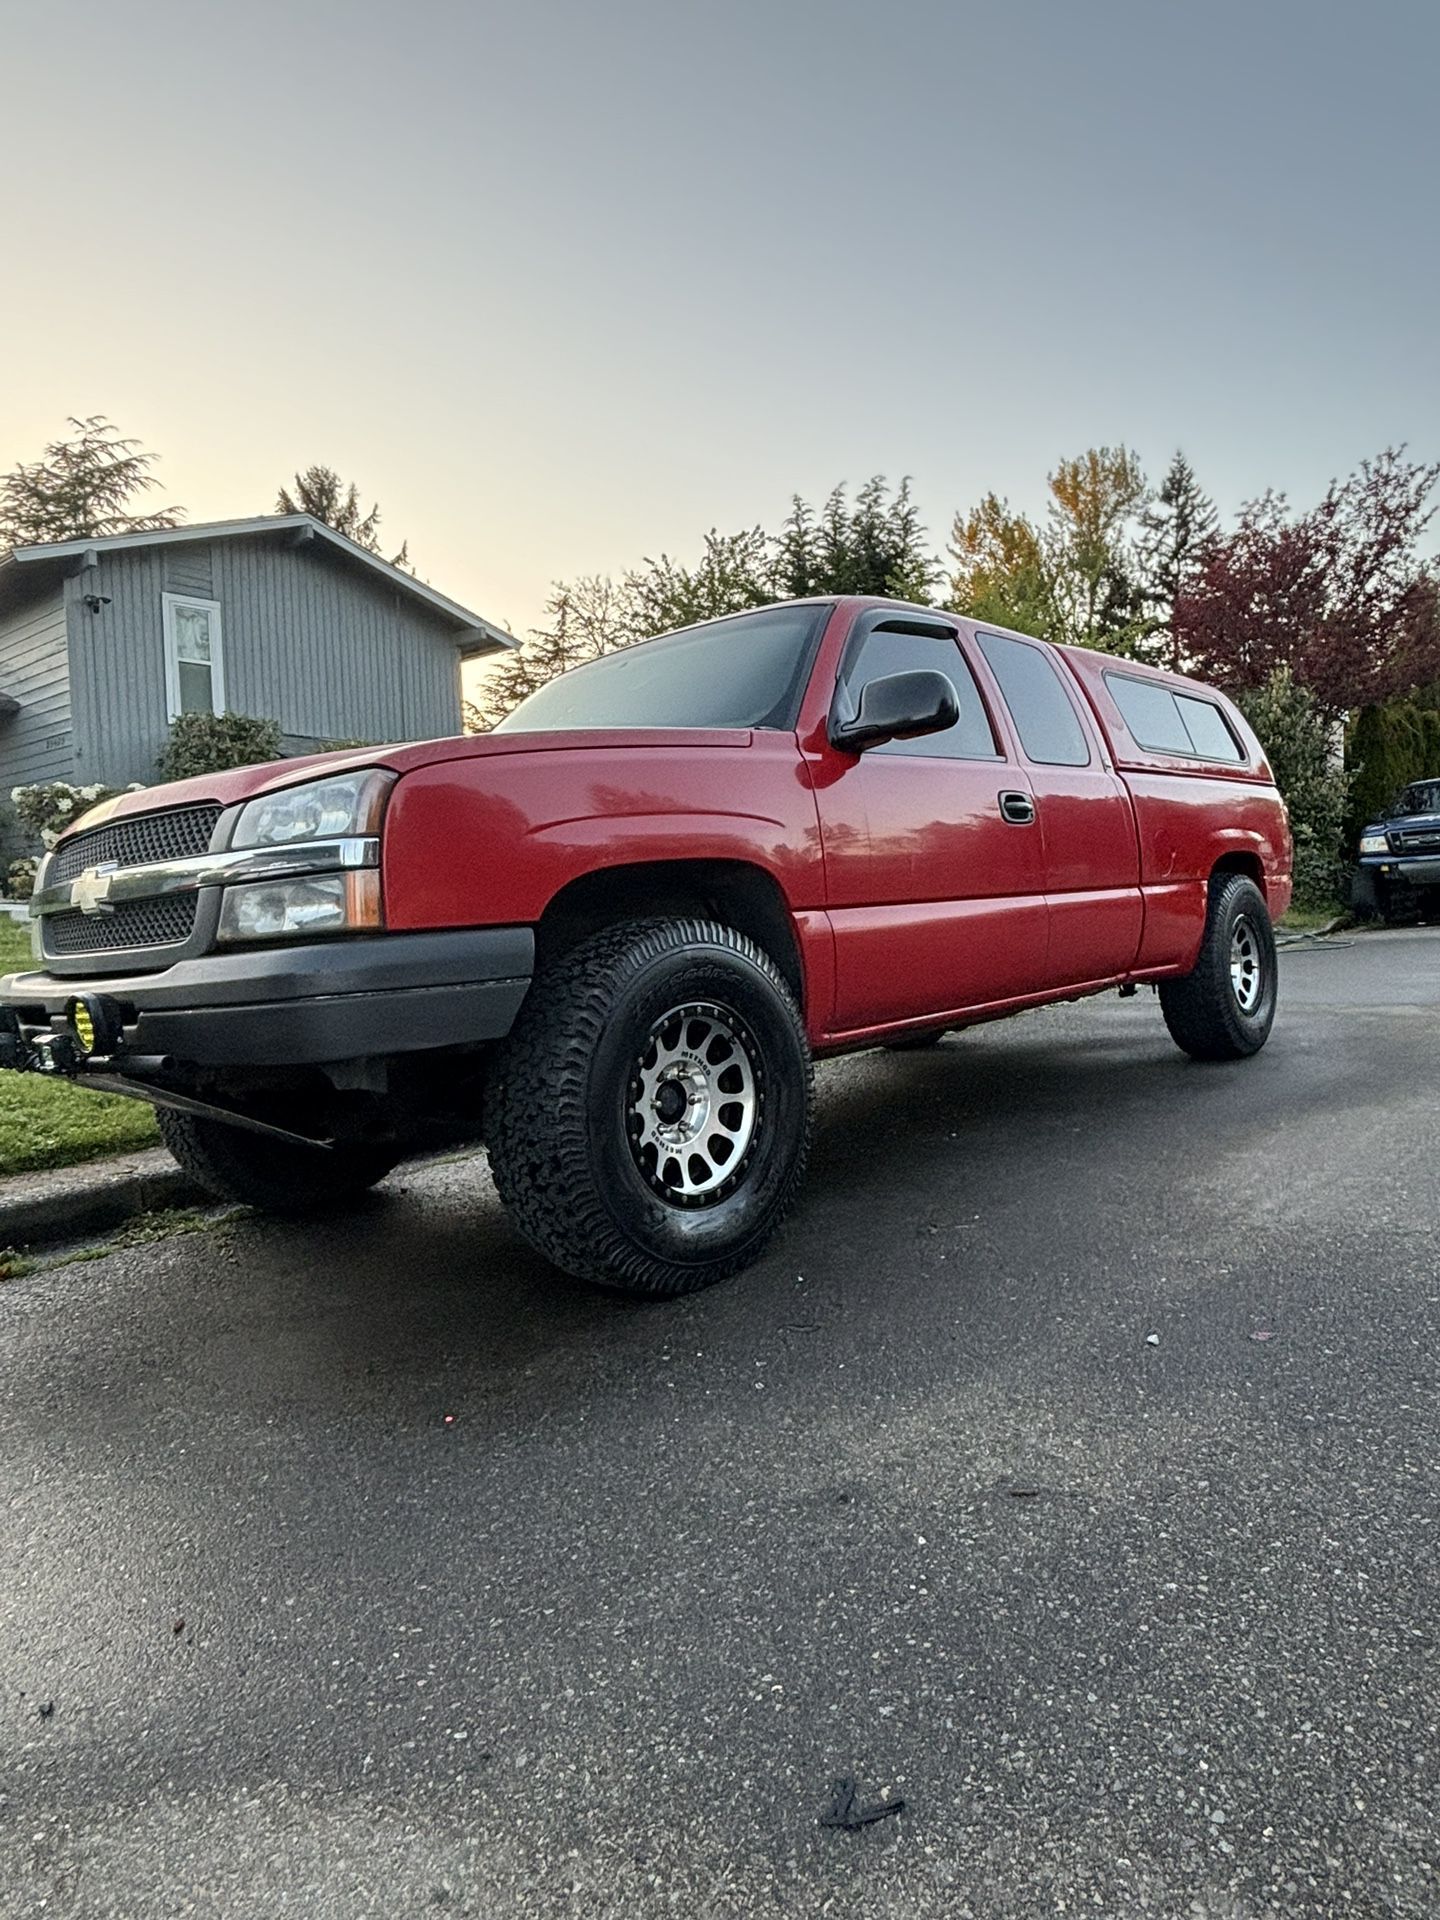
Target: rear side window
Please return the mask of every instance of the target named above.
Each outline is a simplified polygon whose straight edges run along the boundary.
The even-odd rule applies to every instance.
[[[997,680],[1028,759],[1043,765],[1087,765],[1091,757],[1086,737],[1055,668],[1040,647],[982,631],[977,641]]]
[[[900,673],[920,670],[941,671],[953,682],[961,714],[956,725],[942,732],[904,740],[891,740],[868,751],[874,753],[969,759],[997,759],[1001,757],[977,685],[956,639],[881,627],[864,634],[848,658],[844,673],[845,688],[856,698],[865,682]]]
[[[1195,696],[1178,693],[1163,684],[1116,673],[1106,673],[1105,682],[1137,744],[1150,751],[1238,764],[1247,757],[1216,704]]]
[[[1239,763],[1245,756],[1219,708],[1210,702],[1177,692],[1175,699],[1197,754],[1209,759]]]

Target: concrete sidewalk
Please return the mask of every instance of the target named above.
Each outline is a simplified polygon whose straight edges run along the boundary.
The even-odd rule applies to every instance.
[[[165,1148],[156,1148],[97,1159],[77,1166],[0,1177],[0,1247],[20,1247],[80,1237],[109,1230],[142,1213],[209,1202],[182,1174]]]

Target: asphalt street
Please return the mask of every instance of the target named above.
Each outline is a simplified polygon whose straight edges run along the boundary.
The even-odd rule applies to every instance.
[[[818,1144],[803,1207],[763,1265],[722,1289],[668,1307],[627,1306],[559,1279],[517,1241],[476,1157],[405,1170],[342,1222],[289,1228],[244,1216],[17,1278],[0,1290],[0,1913],[8,1916],[626,1916],[987,1916],[1069,1914],[1412,1916],[1440,1914],[1440,1693],[1436,1390],[1440,1324],[1440,932],[1421,929],[1288,951],[1273,1042],[1255,1062],[1203,1068],[1171,1047],[1150,993],[1043,1013],[950,1039],[936,1053],[863,1056],[822,1069]],[[835,1778],[906,1806],[853,1833],[819,1824]]]

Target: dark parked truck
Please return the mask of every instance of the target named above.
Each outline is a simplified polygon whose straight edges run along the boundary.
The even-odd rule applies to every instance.
[[[282,1212],[344,1202],[382,1177],[438,1120],[468,1122],[484,1136],[499,1194],[532,1244],[568,1272],[639,1295],[679,1295],[753,1262],[797,1196],[807,1155],[814,1057],[865,1046],[923,1046],[952,1030],[1057,1000],[1154,982],[1170,1036],[1196,1060],[1238,1060],[1264,1045],[1276,1008],[1273,920],[1290,899],[1290,844],[1285,812],[1260,748],[1239,711],[1209,687],[1098,653],[1057,648],[914,605],[847,598],[787,603],[701,625],[591,662],[538,691],[491,734],[244,769],[123,797],[81,819],[45,860],[34,901],[39,968],[0,981],[3,1063],[149,1099],[179,1163],[212,1192]]]
[[[1440,777],[1413,782],[1400,792],[1384,818],[1364,826],[1359,843],[1359,859],[1352,890],[1352,903],[1359,914],[1384,920],[1421,913],[1433,919],[1440,911],[1440,781]]]

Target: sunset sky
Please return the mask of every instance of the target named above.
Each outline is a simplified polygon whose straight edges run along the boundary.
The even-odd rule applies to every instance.
[[[162,480],[195,520],[265,511],[295,467],[322,460],[357,480],[433,585],[517,630],[535,621],[552,577],[621,569],[662,548],[686,557],[705,528],[778,521],[791,493],[909,472],[938,546],[954,511],[991,486],[1033,510],[1055,458],[1100,441],[1127,441],[1155,472],[1181,444],[1226,511],[1270,483],[1305,499],[1389,441],[1440,454],[1440,260],[1436,247],[1435,83],[1440,66],[1440,6],[1322,0],[1059,0],[726,0],[282,0],[0,0],[6,187],[0,294],[0,468],[35,456],[70,414],[104,413],[163,455]]]

